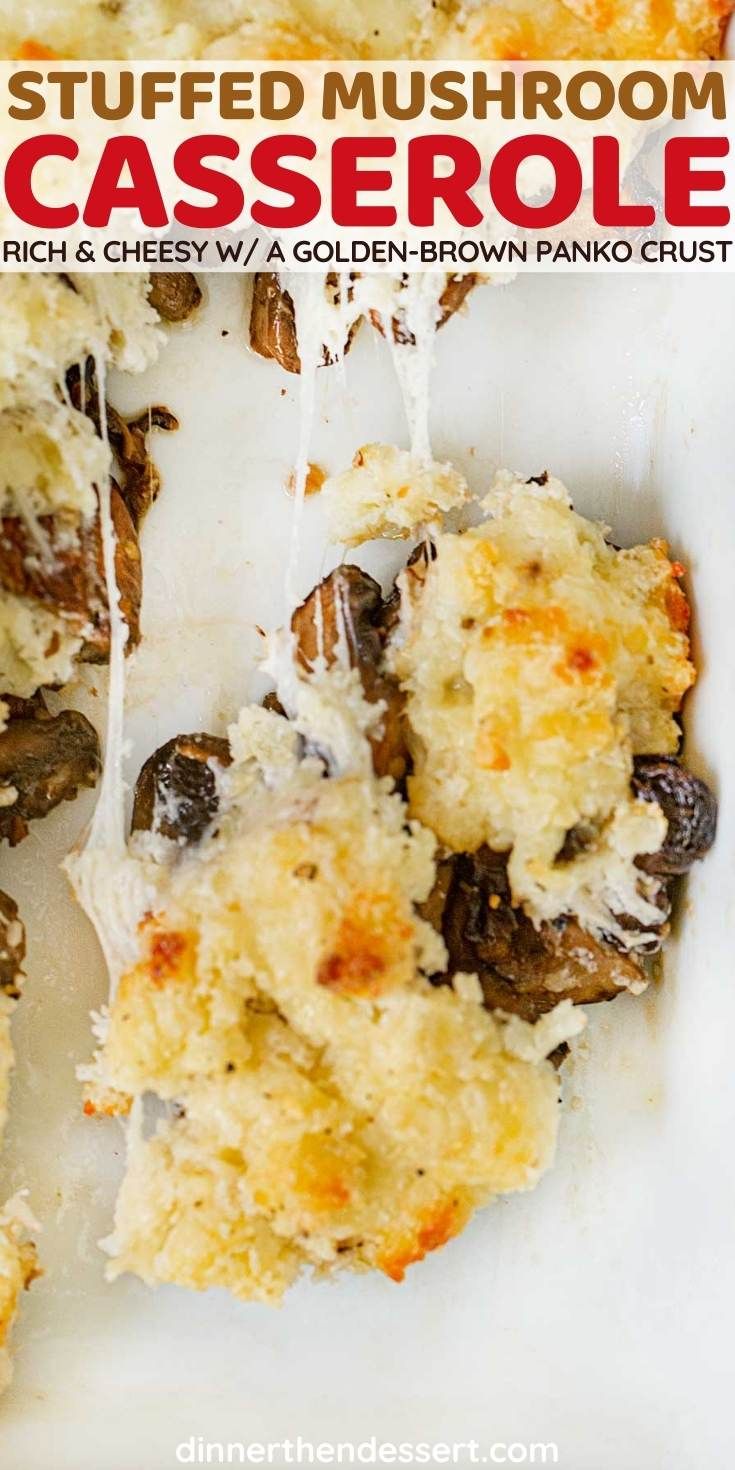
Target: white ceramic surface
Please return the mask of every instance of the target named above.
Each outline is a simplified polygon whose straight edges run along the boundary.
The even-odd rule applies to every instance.
[[[166,1288],[154,1293],[131,1278],[106,1286],[96,1240],[108,1230],[122,1143],[118,1124],[82,1118],[74,1066],[89,1054],[88,1010],[104,997],[105,981],[95,937],[69,898],[57,864],[92,810],[87,796],[36,827],[18,850],[0,854],[0,881],[19,901],[30,932],[27,988],[14,1025],[18,1057],[3,1174],[4,1191],[25,1184],[42,1226],[44,1277],[27,1296],[16,1336],[17,1378],[0,1411],[0,1464],[11,1470],[164,1470],[190,1434],[218,1440],[346,1439],[524,1441],[555,1441],[565,1470],[716,1470],[730,1463],[734,1191],[732,1166],[734,989],[733,824],[735,462],[735,281],[682,277],[527,279],[474,293],[468,314],[451,322],[438,339],[432,429],[436,454],[457,461],[479,491],[499,463],[533,473],[548,466],[568,482],[579,509],[606,519],[620,542],[663,533],[691,570],[701,678],[688,707],[688,758],[720,788],[722,811],[718,848],[692,879],[661,989],[592,1013],[587,1042],[569,1070],[557,1168],[534,1194],[505,1201],[482,1214],[462,1237],[412,1272],[401,1288],[376,1278],[297,1288],[281,1312]],[[144,529],[146,639],[129,670],[130,775],[157,743],[182,729],[220,729],[252,688],[261,626],[278,622],[290,505],[282,487],[294,458],[298,423],[298,384],[245,350],[245,281],[219,278],[195,327],[178,331],[149,379],[116,385],[116,400],[128,409],[159,398],[181,415],[181,433],[155,443],[166,486]],[[346,376],[322,373],[313,459],[337,469],[368,439],[406,439],[401,407],[386,346],[365,330],[347,361]],[[318,498],[306,506],[308,534],[300,572],[304,591],[329,564]],[[102,721],[104,675],[88,676],[77,698]],[[395,556],[367,551],[365,563],[386,572]]]

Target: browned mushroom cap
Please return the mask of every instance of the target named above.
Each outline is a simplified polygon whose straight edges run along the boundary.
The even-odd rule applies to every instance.
[[[164,320],[173,323],[178,323],[187,319],[201,303],[202,294],[194,275],[189,272],[176,272],[170,273],[152,272],[150,276],[149,302]]]
[[[118,462],[120,475],[120,491],[135,526],[138,530],[146,513],[160,492],[160,475],[148,451],[147,436],[152,429],[170,432],[179,429],[178,419],[166,408],[156,404],[134,418],[126,420],[110,404],[106,404],[106,424],[109,441]],[[93,358],[87,358],[83,371],[76,365],[67,371],[66,381],[72,404],[91,419],[99,435],[101,431],[100,403]]]
[[[18,999],[20,992],[23,975],[22,967],[26,951],[25,929],[19,917],[18,907],[14,900],[0,890],[0,992],[10,999]]]
[[[717,823],[717,800],[707,784],[687,770],[674,756],[641,756],[634,759],[633,790],[639,797],[659,804],[667,820],[668,826],[664,843],[656,853],[641,855],[636,864],[649,874],[672,876],[686,873],[694,862],[704,857],[714,843]]]
[[[183,846],[197,843],[217,814],[219,803],[216,768],[231,765],[231,753],[227,740],[202,733],[177,736],[163,745],[147,760],[142,768],[136,785],[131,830],[155,831]]]
[[[406,775],[408,764],[404,717],[405,697],[396,680],[382,669],[383,653],[387,634],[391,605],[383,600],[379,584],[356,565],[343,565],[325,578],[293,614],[291,626],[296,639],[298,659],[304,669],[310,670],[321,656],[328,666],[337,661],[339,646],[345,646],[351,666],[358,669],[366,700],[371,703],[384,702],[385,708],[379,729],[371,738],[374,770],[378,776],[390,775],[397,783]]]
[[[437,329],[441,328],[460,308],[469,294],[477,283],[478,277],[476,273],[450,276],[438,302]],[[392,319],[392,329],[394,342],[405,345],[414,345],[415,339],[407,325],[404,311],[399,307]],[[370,310],[369,316],[372,324],[384,337],[385,333],[383,320],[379,312]]]
[[[449,955],[448,977],[460,971],[478,973],[487,1009],[502,1009],[532,1022],[566,998],[581,1005],[610,999],[646,977],[639,960],[591,936],[570,918],[536,928],[522,910],[512,906],[507,874],[507,857],[484,848],[474,855],[451,856],[439,864],[437,885],[425,909],[426,916],[442,931]]]
[[[261,272],[254,275],[250,321],[250,346],[260,356],[274,359],[287,372],[298,374],[301,370],[293,299],[282,286],[276,273]],[[351,325],[343,350],[347,353],[360,320]],[[322,365],[329,365],[333,359],[325,346],[322,352]],[[335,290],[339,289],[338,277],[329,275],[326,280]]]
[[[14,846],[27,835],[29,821],[43,817],[63,801],[74,799],[81,788],[94,786],[101,768],[99,737],[90,722],[78,711],[63,711],[55,716],[49,713],[41,693],[28,700],[3,695],[8,710],[7,725],[0,735],[0,788],[8,802],[0,807],[0,836]]]

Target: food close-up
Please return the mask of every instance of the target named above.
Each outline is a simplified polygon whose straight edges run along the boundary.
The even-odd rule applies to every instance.
[[[466,270],[293,272],[3,270],[0,309],[0,1460],[9,1470],[205,1464],[213,1442],[238,1437],[281,1465],[291,1435],[394,1447],[461,1439],[451,1464],[544,1437],[573,1470],[715,1470],[723,1463],[715,1334],[697,1369],[675,1340],[677,1303],[690,1337],[715,1315],[731,1189],[718,1135],[729,1128],[730,799],[732,498],[730,491],[731,276],[505,275]],[[88,62],[487,62],[718,63],[726,57],[727,0],[623,3],[287,0],[0,2],[1,55],[19,68]],[[669,1427],[691,1370],[701,1408],[680,1441]],[[603,1436],[602,1369],[631,1401]],[[712,1179],[712,1236],[697,1233],[693,1203]],[[693,1451],[714,1413],[711,1444]]]

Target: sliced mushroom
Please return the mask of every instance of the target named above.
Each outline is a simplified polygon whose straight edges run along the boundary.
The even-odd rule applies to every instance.
[[[18,907],[14,900],[0,890],[0,993],[12,1000],[19,999],[23,977],[22,968],[26,951],[25,929],[19,917]]]
[[[281,285],[277,273],[261,272],[254,275],[249,331],[251,348],[262,357],[274,359],[287,372],[297,374],[301,371],[294,304],[291,295]],[[331,274],[326,277],[326,285],[336,292],[339,292],[339,278]],[[360,319],[351,325],[343,351],[348,351]],[[322,365],[328,365],[334,360],[325,346],[322,351]]]
[[[110,508],[115,537],[115,573],[120,609],[128,630],[128,635],[125,650],[127,654],[140,643],[140,616],[142,597],[142,563],[136,528],[133,519],[117,485],[113,482],[110,489]],[[82,541],[90,574],[88,605],[92,626],[80,655],[83,662],[102,663],[108,661],[110,650],[110,620],[104,572],[103,546],[99,521],[95,521],[89,536]]]
[[[106,404],[106,425],[109,441],[118,462],[120,474],[119,490],[131,516],[135,529],[139,529],[145,515],[158,496],[161,482],[158,470],[148,451],[147,435],[154,429],[172,433],[180,427],[177,418],[164,406],[154,405],[134,418],[125,419],[110,404]],[[99,435],[101,431],[101,414],[94,360],[88,357],[82,373],[77,365],[69,370],[65,379],[73,406],[90,417]]]
[[[66,710],[54,716],[47,708],[42,695],[38,693],[30,700],[2,696],[8,709],[6,728],[0,734],[0,790],[3,800],[0,810],[0,836],[14,846],[26,836],[29,822],[45,816],[63,801],[73,800],[81,788],[95,786],[101,767],[99,740],[93,726],[80,712]]]
[[[450,319],[463,305],[470,292],[474,289],[479,279],[476,273],[449,276],[444,292],[440,296],[439,305],[441,314],[438,324],[439,328],[447,323]]]
[[[216,816],[219,804],[216,767],[225,768],[231,764],[231,752],[227,740],[202,733],[177,736],[163,745],[147,760],[142,768],[136,785],[131,830],[153,831],[183,846],[197,843]]]
[[[424,912],[442,932],[449,955],[448,976],[460,971],[478,973],[487,1008],[506,1010],[532,1022],[566,998],[579,1005],[612,999],[622,991],[645,982],[645,973],[639,960],[588,934],[572,917],[536,928],[524,912],[512,905],[507,872],[507,856],[483,847],[477,854],[453,856],[439,863],[437,885]]]
[[[704,857],[713,845],[717,823],[717,799],[705,782],[688,771],[674,756],[638,756],[634,760],[633,790],[639,797],[659,804],[668,822],[665,841],[657,853],[641,855],[636,864],[647,873],[669,877],[686,873],[694,863]]]
[[[277,273],[260,272],[254,276],[250,323],[250,345],[259,355],[276,360],[284,370],[298,375],[301,366],[300,362],[293,300],[288,291],[282,288]],[[461,306],[479,278],[476,274],[450,276],[438,302],[437,328],[442,327]],[[412,343],[414,339],[406,324],[404,311],[399,307],[392,318],[393,339],[400,343]],[[383,320],[379,311],[369,310],[371,324],[384,336]],[[359,315],[350,328],[343,352],[348,351],[360,321]],[[327,286],[339,290],[339,277],[331,273],[326,278]],[[333,360],[325,346],[323,350],[323,362],[326,366]]]
[[[164,320],[173,323],[178,323],[187,319],[201,303],[202,294],[195,276],[189,272],[151,272],[150,277],[149,302]]]
[[[398,783],[407,774],[408,762],[404,718],[405,697],[396,680],[382,669],[383,654],[392,608],[391,602],[384,602],[379,584],[355,565],[344,565],[327,576],[293,614],[291,626],[296,639],[298,657],[302,667],[309,671],[321,656],[329,667],[338,659],[340,648],[344,649],[350,665],[358,670],[366,699],[371,703],[383,702],[385,706],[379,729],[370,739],[376,775],[389,775]]]

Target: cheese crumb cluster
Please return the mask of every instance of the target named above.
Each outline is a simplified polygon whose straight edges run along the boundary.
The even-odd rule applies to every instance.
[[[418,461],[407,451],[383,444],[369,444],[358,450],[350,469],[326,481],[321,492],[331,539],[351,547],[375,537],[406,539],[420,526],[436,521],[449,511],[464,504],[470,496],[465,480],[451,465]]]
[[[675,715],[696,674],[688,656],[688,606],[679,581],[683,569],[669,560],[665,542],[618,551],[606,538],[605,528],[575,513],[563,485],[550,477],[526,484],[505,471],[484,503],[487,520],[462,534],[439,533],[425,574],[403,576],[400,626],[393,640],[391,662],[406,694],[414,770],[409,782],[410,811],[452,851],[473,852],[484,845],[510,854],[508,868],[513,897],[538,922],[572,912],[590,931],[612,933],[623,945],[637,942],[621,918],[631,914],[642,925],[656,921],[657,881],[640,873],[634,858],[660,848],[667,826],[660,807],[635,798],[630,786],[634,754],[676,752],[680,735]],[[567,858],[564,839],[576,829],[585,832],[580,852]]]
[[[599,59],[716,57],[720,54],[723,24],[731,8],[729,0],[593,0],[417,0],[367,0],[205,0],[123,0],[114,7],[99,0],[80,0],[73,8],[61,0],[27,0],[21,9],[13,0],[0,0],[0,41],[4,54],[32,60],[50,51],[65,57],[100,58],[133,57],[147,58],[215,56],[269,60],[435,58],[494,58],[505,60],[594,57]]]
[[[445,966],[444,941],[417,911],[435,882],[434,838],[413,821],[388,781],[352,771],[326,779],[320,761],[298,758],[298,737],[288,721],[262,710],[247,710],[230,736],[234,762],[223,777],[223,803],[214,830],[200,845],[183,851],[162,839],[139,834],[132,846],[155,898],[138,931],[138,960],[121,975],[91,1087],[107,1112],[115,1095],[123,1113],[133,1098],[127,1169],[109,1242],[112,1275],[131,1270],[148,1282],[174,1281],[197,1289],[221,1284],[241,1298],[275,1302],[302,1271],[379,1270],[398,1282],[409,1265],[458,1234],[474,1210],[499,1193],[530,1188],[553,1159],[557,1124],[559,1081],[545,1055],[582,1025],[570,1006],[561,1006],[537,1028],[488,1014],[474,976],[436,987],[427,978]],[[153,1092],[170,1110],[150,1131],[144,1120],[141,1098]]]
[[[25,526],[31,549],[21,552],[21,565],[16,566],[8,540],[0,596],[0,691],[27,698],[41,686],[66,682],[89,629],[89,614],[59,606],[50,594],[42,599],[21,589],[27,571],[42,568],[50,589],[63,569],[63,552],[73,550],[82,529],[97,513],[96,487],[111,473],[110,448],[98,438],[89,419],[71,405],[64,384],[67,369],[93,355],[102,371],[108,365],[141,372],[156,358],[160,337],[157,314],[147,302],[148,278],[144,275],[63,278],[57,275],[14,275],[0,278],[0,493],[3,515]],[[53,517],[53,539],[51,535],[48,517]]]

